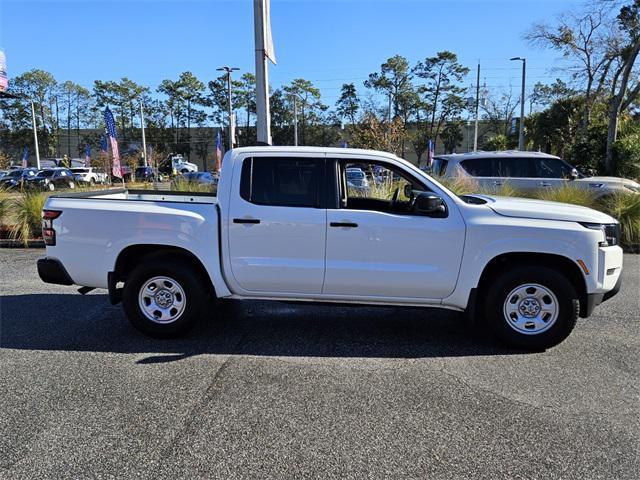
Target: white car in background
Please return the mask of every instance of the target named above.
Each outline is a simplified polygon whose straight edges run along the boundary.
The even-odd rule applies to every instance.
[[[599,176],[587,177],[559,157],[539,152],[508,151],[484,152],[480,151],[461,154],[441,155],[434,159],[431,172],[438,177],[450,178],[461,177],[471,177],[482,187],[486,189],[498,188],[507,184],[519,190],[526,191],[555,188],[570,184],[576,187],[591,190],[597,198],[619,192],[640,192],[640,184],[624,178]]]
[[[95,184],[102,184],[106,183],[107,179],[107,174],[103,172],[92,167],[75,167],[70,169],[74,175],[77,181],[86,183]]]

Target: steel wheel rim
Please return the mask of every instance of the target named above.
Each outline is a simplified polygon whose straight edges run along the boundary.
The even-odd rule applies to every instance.
[[[535,335],[543,333],[552,327],[555,323],[559,315],[559,304],[556,295],[548,288],[539,284],[527,283],[514,288],[506,297],[503,306],[503,310],[506,323],[513,329],[519,333],[527,335]]]
[[[146,281],[141,287],[139,291],[139,306],[142,313],[150,320],[155,323],[166,324],[176,321],[182,314],[186,307],[186,298],[184,290],[180,284],[172,278],[165,276],[157,276]]]

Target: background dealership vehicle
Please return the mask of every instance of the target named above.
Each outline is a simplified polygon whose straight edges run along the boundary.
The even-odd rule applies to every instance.
[[[210,172],[191,172],[175,177],[172,183],[172,189],[176,189],[179,190],[181,182],[209,186],[214,186],[218,184],[218,177]]]
[[[614,295],[620,287],[622,251],[618,245],[619,225],[609,216],[587,208],[540,201],[482,196],[457,196],[407,162],[387,153],[362,150],[298,147],[249,147],[229,151],[224,160],[216,198],[207,194],[116,190],[49,197],[43,215],[43,231],[48,255],[37,263],[40,276],[45,282],[80,285],[87,288],[107,288],[112,303],[122,302],[127,316],[136,328],[153,336],[172,336],[186,331],[202,311],[215,315],[208,296],[220,299],[255,299],[433,307],[453,309],[485,320],[504,341],[529,348],[545,348],[559,343],[571,332],[579,316],[588,317],[596,305]],[[368,171],[385,170],[394,182],[388,190],[377,189],[368,196],[349,190],[345,171],[354,165],[366,165]]]
[[[76,188],[76,179],[73,173],[68,168],[53,168],[41,170],[34,176],[26,178],[26,183],[29,188],[37,188],[52,191],[65,188],[72,189]]]
[[[12,169],[0,179],[0,189],[10,190],[14,189],[18,189],[25,186],[27,180],[33,177],[37,174],[38,170],[34,168],[16,168]]]
[[[170,155],[163,161],[158,165],[158,169],[161,173],[169,175],[174,173],[183,174],[191,172],[198,172],[198,167],[193,163],[186,161],[182,155]]]
[[[73,174],[78,182],[93,184],[102,184],[107,182],[108,177],[106,173],[95,168],[91,167],[75,167],[70,169]]]
[[[522,191],[528,191],[560,187],[569,184],[579,188],[588,189],[597,197],[608,195],[618,192],[640,192],[640,184],[628,179],[615,177],[585,176],[572,166],[558,157],[539,152],[501,151],[499,152],[476,152],[438,156],[433,160],[432,173],[438,176],[447,177],[467,176],[472,177],[483,187],[489,189],[508,184]]]

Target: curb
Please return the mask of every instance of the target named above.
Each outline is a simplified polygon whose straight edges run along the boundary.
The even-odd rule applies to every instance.
[[[36,239],[28,240],[26,244],[22,241],[18,240],[6,239],[0,239],[0,248],[45,248],[44,240],[40,240]]]

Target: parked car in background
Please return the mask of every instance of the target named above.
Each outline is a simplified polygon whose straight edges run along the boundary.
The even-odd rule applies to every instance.
[[[355,187],[365,189],[369,187],[369,182],[364,171],[358,167],[353,167],[346,169],[346,178],[349,183]]]
[[[172,189],[180,189],[180,182],[184,182],[197,184],[204,185],[214,186],[218,184],[218,177],[210,172],[189,172],[191,173],[186,173],[175,178],[172,182]]]
[[[619,192],[640,192],[640,184],[624,178],[599,176],[586,176],[559,157],[539,152],[501,151],[497,152],[475,152],[460,154],[442,155],[434,158],[432,172],[435,176],[452,178],[462,176],[471,177],[486,189],[498,188],[506,184],[524,192],[558,187],[569,185],[592,191],[597,198]]]
[[[135,327],[151,336],[170,337],[185,332],[203,312],[210,318],[217,314],[209,299],[300,301],[447,308],[478,317],[507,343],[531,349],[547,348],[562,342],[575,327],[578,317],[589,317],[596,306],[614,296],[620,288],[623,263],[619,222],[602,212],[574,205],[486,195],[455,195],[405,160],[384,152],[338,148],[268,146],[232,149],[224,157],[217,194],[150,191],[91,192],[80,195],[50,196],[43,210],[43,233],[47,254],[37,262],[40,278],[49,283],[105,289],[112,304],[123,303],[125,313]],[[352,195],[346,185],[346,170],[357,164],[390,172],[391,187],[368,196]]]
[[[134,177],[136,181],[147,181],[149,182],[153,181],[157,178],[157,174],[152,167],[148,166],[140,166],[142,167],[137,167],[134,173]]]
[[[38,170],[34,168],[17,168],[9,171],[0,181],[0,189],[4,189],[7,190],[21,188],[25,186],[27,181],[32,178],[36,176]]]
[[[92,184],[102,184],[106,183],[107,179],[107,174],[102,171],[92,167],[75,167],[70,169],[74,176],[77,182]]]
[[[53,191],[60,189],[74,189],[76,186],[76,179],[73,173],[69,169],[63,168],[53,168],[39,171],[36,175],[27,179],[27,185],[31,188]]]
[[[5,170],[0,170],[0,179],[1,179],[9,172]]]

